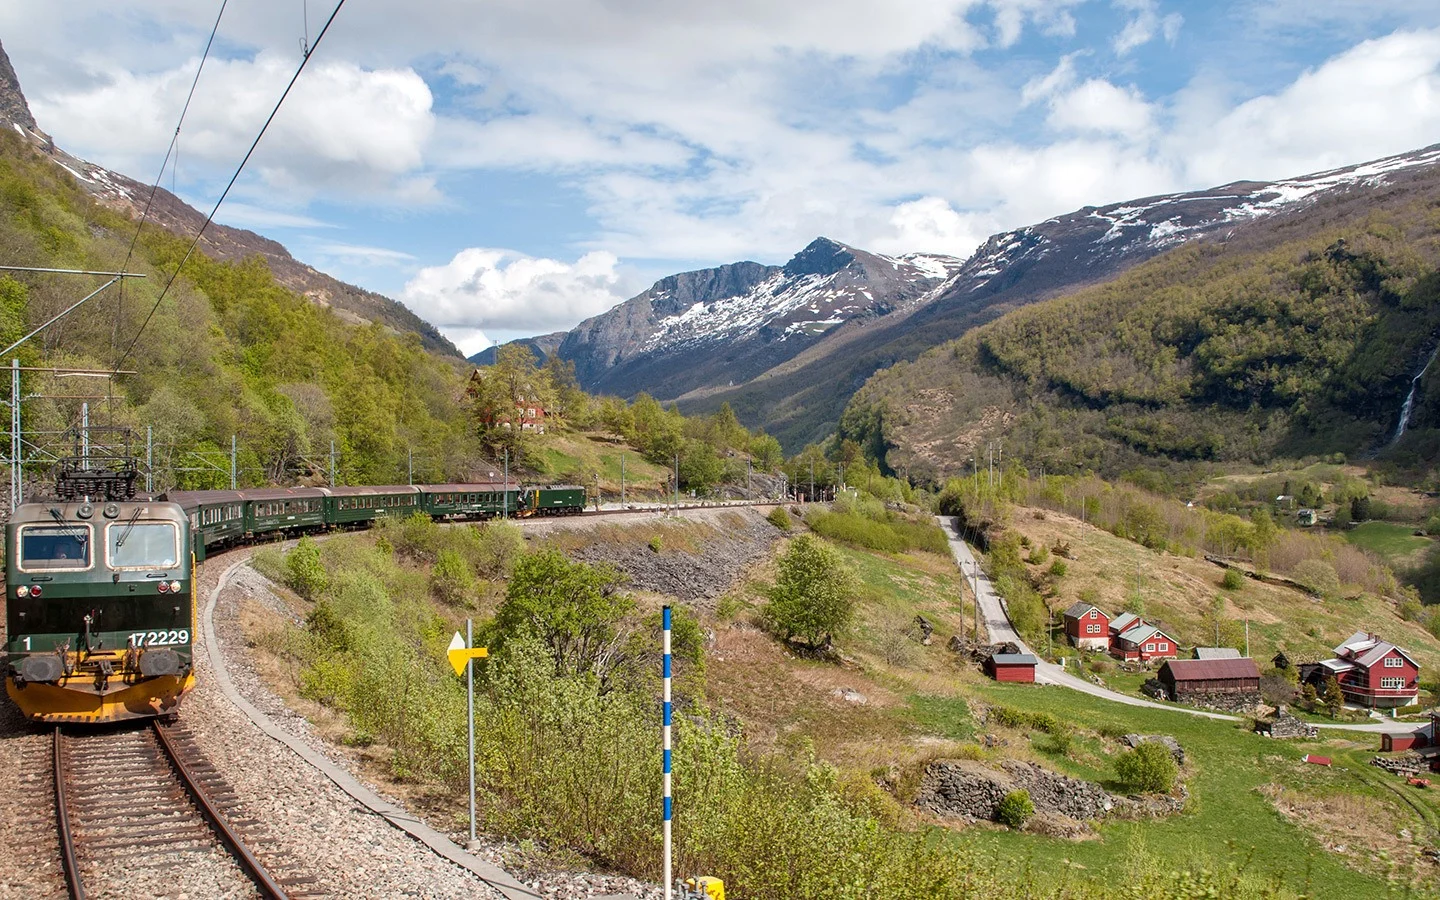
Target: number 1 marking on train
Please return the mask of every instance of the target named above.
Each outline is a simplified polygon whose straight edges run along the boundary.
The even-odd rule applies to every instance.
[[[22,638],[24,644],[24,648],[27,652],[31,650],[31,636],[26,636]]]

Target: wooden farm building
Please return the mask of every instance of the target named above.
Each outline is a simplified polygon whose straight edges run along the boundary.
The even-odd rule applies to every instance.
[[[1155,659],[1174,659],[1178,654],[1178,645],[1176,641],[1157,627],[1137,618],[1129,627],[1115,635],[1112,622],[1112,638],[1110,648],[1110,655],[1122,660],[1148,662]]]
[[[1038,659],[1031,654],[1017,653],[997,653],[988,658],[984,665],[985,672],[997,681],[1034,683]]]
[[[1094,605],[1081,601],[1066,609],[1063,615],[1066,634],[1072,644],[1080,649],[1107,650],[1110,642],[1110,620],[1108,614]]]
[[[1301,665],[1301,682],[1319,685],[1327,674],[1334,676],[1347,703],[1370,707],[1391,708],[1407,706],[1418,702],[1418,664],[1402,649],[1381,639],[1373,633],[1357,632],[1335,649],[1335,657],[1315,663]]]
[[[1253,659],[1247,658],[1226,659],[1171,660],[1162,665],[1157,677],[1164,686],[1169,699],[1201,705],[1231,705],[1232,700],[1241,703],[1259,703],[1259,671]]]

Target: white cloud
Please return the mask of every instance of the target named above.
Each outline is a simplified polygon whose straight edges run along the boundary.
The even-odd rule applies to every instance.
[[[947,200],[939,197],[929,196],[895,206],[888,221],[893,230],[892,235],[876,237],[867,245],[879,252],[899,255],[908,252],[948,254],[962,258],[966,257],[990,234],[998,229],[990,216],[963,215],[955,211]]]
[[[578,321],[606,310],[624,299],[615,255],[600,251],[586,253],[573,263],[528,256],[503,249],[471,248],[460,251],[447,265],[423,268],[405,285],[400,298],[412,310],[441,329],[470,355],[490,344],[486,333],[509,332],[540,334],[574,326]]]
[[[312,251],[319,259],[349,266],[392,268],[412,264],[417,260],[412,254],[387,248],[330,241],[313,245]]]
[[[294,203],[324,189],[413,204],[435,200],[434,184],[422,173],[425,148],[434,127],[431,92],[422,78],[409,68],[368,70],[349,62],[316,60],[301,76],[250,162],[248,169],[270,188],[270,195]],[[172,135],[199,59],[147,75],[116,69],[104,72],[103,81],[73,90],[38,92],[31,102],[36,114],[61,145],[123,172],[151,172]],[[241,159],[293,73],[295,61],[264,52],[253,59],[208,61],[179,137],[179,164],[181,177],[226,178]]]
[[[1176,12],[1160,17],[1158,10],[1158,0],[1116,0],[1115,6],[1133,14],[1111,44],[1117,55],[1123,56],[1152,40],[1159,32],[1167,43],[1172,44],[1176,41],[1184,18]]]
[[[1215,121],[1187,121],[1172,137],[1176,156],[1184,160],[1189,181],[1206,185],[1244,178],[1274,179],[1303,174],[1433,144],[1440,131],[1440,30],[1402,32],[1364,42],[1305,73],[1280,92],[1247,100]]]
[[[1122,88],[1102,79],[1091,79],[1052,99],[1047,124],[1060,131],[1083,133],[1115,134],[1134,140],[1142,139],[1152,128],[1152,114],[1150,105],[1139,91],[1132,87]]]

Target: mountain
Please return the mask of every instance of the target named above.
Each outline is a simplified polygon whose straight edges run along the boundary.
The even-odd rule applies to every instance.
[[[862,251],[822,237],[817,239],[781,267],[744,262],[670,276],[631,300],[580,324],[568,334],[558,350],[561,357],[573,361],[581,384],[588,390],[625,395],[645,391],[667,400],[747,381],[795,358],[830,334],[877,319],[906,312],[926,303],[958,261],[944,257],[918,256],[892,258]]]
[[[568,333],[563,331],[530,338],[521,339],[511,342],[526,346],[535,357],[538,363],[543,365],[546,360],[557,351]],[[469,362],[478,366],[487,366],[495,363],[498,345],[487,348],[467,358]]]
[[[1432,211],[1440,202],[1440,146],[1281,182],[1232,184],[1212,191],[1164,196],[1078,212],[987,242],[944,295],[911,320],[931,319],[926,337],[940,333],[952,306],[1006,278],[1025,287],[1017,297],[1051,294],[871,379],[853,398],[841,419],[840,433],[915,476],[943,478],[985,455],[988,444],[1003,442],[1007,458],[1056,472],[1092,469],[1115,475],[1136,467],[1173,469],[1178,478],[1197,464],[1341,453],[1433,458],[1440,432],[1440,377],[1428,365],[1440,343],[1440,230]],[[1116,246],[1132,260],[1125,272],[1100,280]],[[1072,271],[1089,273],[1091,286],[1057,289]],[[1398,443],[1403,408],[1407,433]]]
[[[265,260],[280,284],[335,312],[341,319],[355,325],[376,322],[398,333],[415,332],[428,350],[451,356],[462,355],[438,330],[397,301],[340,281],[295,259],[283,245],[248,230],[212,223],[201,238],[200,249],[213,258],[225,261],[257,256]],[[74,177],[78,184],[100,203],[138,219],[150,195],[151,186],[73,156],[55,146],[53,139],[38,128],[7,55],[0,45],[0,127],[8,124],[35,148]],[[178,234],[191,238],[203,224],[205,216],[165,189],[157,188],[150,207],[149,220]]]
[[[630,395],[644,390],[662,400],[676,400],[686,412],[707,412],[727,401],[746,425],[764,427],[792,451],[831,432],[850,398],[875,372],[906,361],[1022,306],[1109,281],[1139,263],[1196,241],[1235,241],[1263,223],[1288,223],[1343,197],[1363,207],[1368,198],[1416,172],[1429,172],[1440,159],[1440,147],[1277,182],[1241,181],[1206,190],[1160,195],[1076,211],[991,237],[967,259],[915,255],[890,258],[819,238],[782,268],[745,262],[663,278],[646,292],[578,326],[565,337],[557,352],[573,363],[586,390]]]

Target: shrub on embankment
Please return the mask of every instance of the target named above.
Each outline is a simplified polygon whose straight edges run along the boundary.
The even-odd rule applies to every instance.
[[[581,854],[650,880],[659,876],[660,832],[658,616],[618,600],[614,583],[588,566],[534,553],[515,569],[497,613],[507,632],[480,629],[495,654],[481,666],[476,699],[479,825],[484,831]],[[1177,872],[1152,859],[1137,860],[1135,878],[1118,891],[1082,873],[1019,872],[956,835],[896,825],[906,818],[894,800],[864,779],[848,777],[804,752],[762,757],[749,752],[731,721],[704,706],[699,623],[676,608],[675,832],[677,872],[717,874],[737,898],[909,900],[920,896],[945,900],[983,896],[1110,898],[1169,896],[1261,897],[1260,881],[1223,860],[1204,859],[1205,871]],[[394,775],[445,789],[460,810],[466,782],[464,688],[443,659],[455,614],[434,604],[426,570],[403,562],[382,543],[358,536],[326,542],[320,551],[328,577],[306,626],[266,643],[293,658],[305,695],[345,713],[354,739],[388,750]],[[449,529],[421,540],[437,555],[451,539]]]

